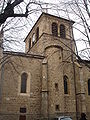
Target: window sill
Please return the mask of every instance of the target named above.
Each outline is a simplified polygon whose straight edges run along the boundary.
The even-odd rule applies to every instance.
[[[20,93],[17,95],[22,96],[30,96],[30,94],[28,93]]]
[[[70,96],[70,94],[64,94],[64,96]]]

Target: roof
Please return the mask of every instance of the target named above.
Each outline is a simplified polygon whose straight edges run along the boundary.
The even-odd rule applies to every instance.
[[[88,60],[78,59],[77,61],[80,65],[80,63],[86,66],[90,69],[90,60]]]
[[[60,17],[53,15],[47,13],[43,13],[40,15],[44,15],[42,14],[53,17],[64,20],[70,22],[72,22],[74,25],[75,22],[71,20],[70,20]]]
[[[86,60],[82,59],[82,61],[78,60],[77,61],[81,63],[86,62],[84,63],[90,64],[90,60]]]
[[[37,23],[43,15],[44,15],[57,18],[57,19],[61,19],[72,23],[72,24],[76,23],[74,21],[70,20],[60,17],[46,13],[43,12],[38,19],[28,34],[24,41],[25,42],[27,38]]]
[[[21,52],[14,52],[8,51],[4,51],[3,54],[11,55],[16,56],[27,57],[34,58],[41,59],[45,58],[45,56],[38,54],[36,54],[32,53],[34,54],[29,54]]]

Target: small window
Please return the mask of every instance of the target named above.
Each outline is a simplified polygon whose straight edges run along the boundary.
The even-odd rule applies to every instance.
[[[58,36],[58,27],[57,23],[53,22],[55,23],[52,23],[52,33],[54,36]]]
[[[58,83],[55,83],[55,88],[57,92],[58,90]]]
[[[54,118],[53,120],[58,120],[58,118]]]
[[[21,93],[26,93],[27,81],[27,75],[28,77],[27,73],[23,73],[21,76]]]
[[[56,111],[59,111],[59,105],[56,105],[55,108]]]
[[[26,113],[26,108],[20,108],[20,113]]]
[[[38,41],[39,37],[39,27],[37,27],[36,32],[36,41]]]
[[[88,79],[88,95],[90,95],[90,79]]]
[[[19,116],[19,120],[26,120],[26,114],[25,116],[26,110],[26,108],[20,108],[20,113],[25,113],[23,114],[22,114]]]
[[[26,120],[26,115],[20,115],[19,118],[19,120]]]
[[[65,27],[62,23],[60,26],[60,36],[61,38],[65,38],[66,36],[66,32]]]
[[[62,62],[63,60],[63,48],[61,48],[60,52],[60,56]]]
[[[29,40],[29,51],[31,47],[31,37]]]
[[[32,37],[32,47],[35,43],[35,32]]]
[[[64,79],[64,94],[68,94],[68,77],[65,75],[63,79]]]

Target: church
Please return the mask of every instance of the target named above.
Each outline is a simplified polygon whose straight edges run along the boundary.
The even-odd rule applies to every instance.
[[[29,33],[24,41],[25,43],[25,53],[17,52],[4,51],[0,47],[0,59],[2,60],[2,64],[0,64],[0,120],[53,120],[53,118],[61,116],[68,116],[72,118],[72,120],[80,120],[80,113],[85,113],[88,119],[90,120],[90,69],[81,61],[76,58],[75,49],[75,44],[73,34],[73,27],[74,21],[69,20],[56,16],[46,13],[42,13],[37,21]],[[85,64],[86,62],[89,67],[90,65],[90,61],[85,60]],[[2,38],[0,38],[1,43]]]

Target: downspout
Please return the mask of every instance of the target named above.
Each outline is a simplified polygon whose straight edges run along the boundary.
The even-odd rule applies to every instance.
[[[73,70],[74,80],[75,91],[75,95],[76,107],[76,116],[77,120],[78,120],[78,115],[77,111],[78,111],[77,103],[77,99],[76,86],[76,81],[75,70],[75,66],[73,58],[73,54],[72,57]]]
[[[75,95],[76,109],[76,119],[78,120],[78,114],[77,113],[78,109],[77,105],[77,101],[76,88],[76,81],[75,70],[75,66],[73,56],[72,43],[73,42],[74,42],[74,46],[75,44],[77,54],[78,54],[76,43],[75,43],[73,33],[72,23],[70,22],[69,23],[69,29],[70,37],[71,41],[70,39],[71,51],[71,59],[73,67],[73,76],[74,74],[73,78],[74,76],[74,81],[75,91]],[[66,9],[67,15],[69,19],[70,20],[70,19],[67,8]]]
[[[76,43],[74,42],[73,29],[71,23],[70,23],[70,29],[69,30],[71,29],[71,32],[70,32],[72,36],[71,36],[71,61],[72,61],[72,65],[73,65],[73,77],[74,77],[74,86],[75,86],[76,118],[78,120],[78,113],[77,112],[78,111],[78,107],[77,107],[77,95],[76,96],[77,92],[76,92],[76,76],[75,76],[75,64],[74,64],[74,56],[73,56],[73,52],[72,52],[72,42],[74,42],[74,44]],[[76,45],[75,46],[76,46]],[[77,49],[77,48],[76,49]]]

